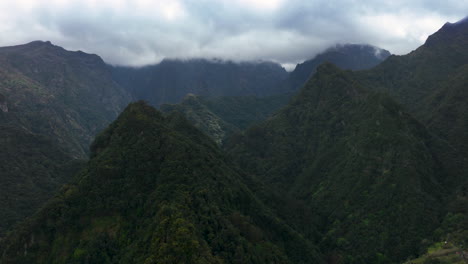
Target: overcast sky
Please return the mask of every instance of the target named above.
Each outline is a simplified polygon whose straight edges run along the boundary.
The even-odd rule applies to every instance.
[[[367,43],[386,49],[395,54],[405,54],[423,44],[428,35],[436,31],[446,22],[455,22],[468,15],[468,0],[382,0],[378,1],[334,0],[0,0],[0,46],[21,44],[34,40],[46,40],[70,50],[79,50],[100,55],[107,63],[125,65],[142,65],[156,63],[165,58],[187,58],[198,57],[240,60],[272,60],[290,67],[296,63],[312,57],[326,48],[337,43]]]

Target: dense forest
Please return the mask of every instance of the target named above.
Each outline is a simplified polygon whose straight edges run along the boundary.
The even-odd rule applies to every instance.
[[[71,52],[47,42],[37,41],[22,45],[0,48],[0,217],[0,263],[187,263],[278,263],[382,264],[405,263],[465,263],[468,256],[468,18],[456,23],[448,23],[428,38],[424,45],[406,55],[391,55],[388,51],[367,45],[341,45],[330,48],[299,65],[290,74],[274,62],[229,62],[218,60],[164,60],[160,64],[138,68],[106,65],[100,57],[79,51]]]

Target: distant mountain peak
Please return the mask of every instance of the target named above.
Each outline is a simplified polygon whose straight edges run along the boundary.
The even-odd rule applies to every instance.
[[[300,88],[315,72],[317,67],[324,62],[330,62],[342,69],[357,70],[369,69],[377,65],[391,55],[389,51],[367,44],[336,44],[313,58],[297,65],[294,71],[289,75],[289,85],[293,90]]]
[[[458,21],[453,23],[448,22],[443,26],[449,26],[464,25],[468,25],[468,16]]]
[[[466,42],[468,41],[468,17],[461,20],[454,23],[447,22],[436,32],[428,37],[424,45],[427,46],[451,45],[457,43],[466,46]]]
[[[54,45],[50,42],[52,41],[35,40],[36,41],[32,41],[26,44],[27,45]]]

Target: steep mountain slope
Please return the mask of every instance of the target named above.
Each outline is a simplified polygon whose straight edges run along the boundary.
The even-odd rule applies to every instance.
[[[468,118],[466,114],[468,110],[468,78],[468,18],[453,24],[447,23],[438,31],[429,37],[424,45],[408,55],[402,56],[392,56],[383,63],[372,70],[363,72],[361,78],[373,87],[384,90],[392,95],[400,102],[417,118],[435,133],[449,141],[468,158]]]
[[[391,54],[388,51],[368,45],[358,45],[349,44],[345,45],[338,45],[318,55],[314,58],[296,66],[295,70],[289,74],[288,78],[281,82],[276,81],[263,82],[270,85],[267,89],[263,89],[269,94],[276,94],[264,97],[244,96],[230,96],[212,97],[202,96],[197,98],[190,96],[183,100],[180,104],[176,105],[163,104],[160,108],[164,111],[178,111],[182,113],[198,128],[214,139],[219,144],[234,132],[237,132],[246,128],[255,123],[263,121],[286,104],[296,92],[297,89],[301,86],[314,74],[316,69],[321,63],[329,61],[334,63],[342,68],[355,70],[366,69],[374,66],[381,62]],[[216,89],[226,86],[226,83],[220,83]],[[139,78],[143,78],[144,74],[140,73]]]
[[[0,126],[0,144],[1,148],[0,155],[0,220],[0,237],[17,222],[31,215],[49,199],[53,193],[59,189],[59,187],[70,179],[72,174],[78,170],[79,166],[78,161],[73,160],[69,154],[46,137],[33,134],[21,128],[5,126]]]
[[[145,100],[156,106],[166,103],[178,103],[188,94],[193,94],[207,96],[267,96],[275,93],[271,89],[287,77],[287,73],[280,65],[268,62],[254,63],[255,62],[237,63],[227,61],[196,59],[190,60],[163,60],[160,64],[139,68],[117,67],[111,67],[113,74],[115,80],[133,94],[135,98]]]
[[[290,100],[291,94],[278,95],[259,98],[260,97],[217,97],[211,98],[192,95],[187,96],[180,104],[165,104],[160,107],[163,112],[177,111],[184,114],[191,123],[213,139],[216,143],[220,144],[228,137],[234,133],[245,129],[255,123],[260,122],[266,119],[283,106]]]
[[[343,69],[354,70],[360,70],[372,68],[380,63],[391,55],[389,51],[368,45],[348,44],[343,45],[338,45],[329,49],[309,60],[297,65],[293,72],[289,76],[286,85],[290,87],[293,90],[297,90],[303,86],[306,82],[315,72],[317,67],[321,64],[327,62],[331,63]]]
[[[96,55],[67,51],[48,42],[37,41],[24,45],[0,48],[0,126],[2,157],[0,176],[0,202],[1,206],[0,215],[0,236],[15,223],[32,214],[57,191],[61,184],[69,180],[72,173],[63,173],[69,164],[74,164],[76,160],[86,158],[91,139],[108,123],[113,120],[130,99],[129,95],[113,81],[103,61]]]
[[[6,106],[2,122],[7,122],[17,126],[22,126],[33,132],[50,136],[58,143],[65,146],[77,156],[84,156],[93,137],[111,121],[112,121],[131,99],[128,93],[113,81],[107,67],[100,57],[82,52],[71,52],[47,42],[36,41],[23,45],[0,48],[0,102]]]
[[[194,95],[187,95],[184,99],[180,104],[165,104],[161,106],[161,111],[169,113],[175,111],[183,114],[195,127],[199,129],[207,135],[211,137],[219,146],[222,142],[229,134],[240,131],[236,127],[226,122],[210,110],[204,103],[200,98]]]
[[[360,83],[353,73],[342,71],[329,63],[318,67],[317,72],[290,104],[269,120],[246,131],[244,135],[239,135],[228,142],[227,149],[242,167],[261,178],[272,186],[302,200],[324,216],[323,229],[326,233],[322,242],[322,249],[328,253],[331,261],[342,261],[346,263],[373,263],[398,262],[420,252],[422,239],[428,237],[439,223],[447,193],[464,172],[455,152],[443,142],[435,138],[421,125],[388,96],[374,92]]]
[[[1,242],[0,253],[2,263],[322,263],[316,248],[309,241],[274,215],[274,211],[263,204],[253,191],[254,181],[227,163],[216,145],[179,115],[163,117],[157,110],[141,102],[129,105],[116,121],[97,137],[92,146],[91,159],[74,184],[68,185],[33,218],[23,225]]]

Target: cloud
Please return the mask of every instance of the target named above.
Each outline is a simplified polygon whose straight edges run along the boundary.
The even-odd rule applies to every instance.
[[[17,0],[13,1],[0,1],[0,46],[19,44],[38,39],[47,40],[71,50],[80,50],[101,55],[108,63],[126,65],[141,65],[156,63],[165,58],[213,57],[236,60],[273,60],[288,67],[311,57],[337,43],[366,43],[387,49],[396,54],[404,54],[416,48],[424,42],[427,37],[448,21],[455,22],[468,14],[468,1],[405,0],[375,1],[341,0],[333,1],[319,0],[124,0]]]

